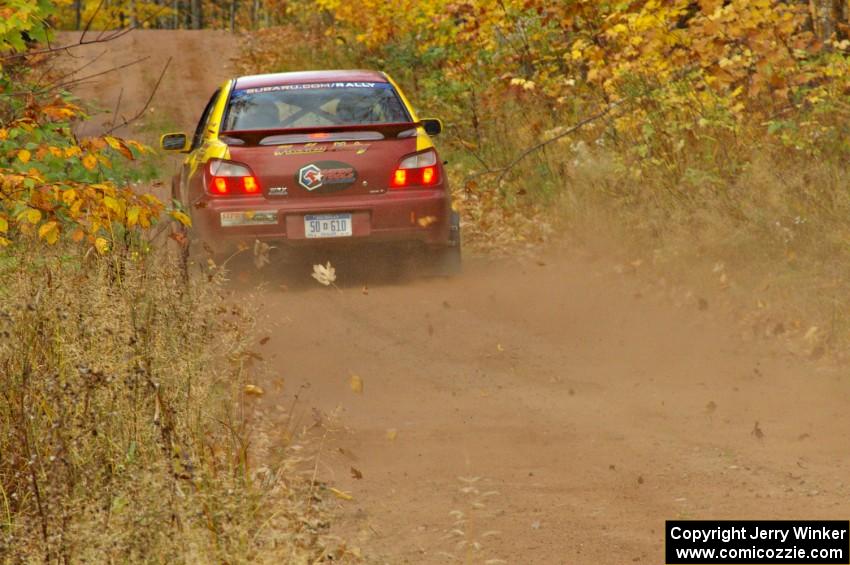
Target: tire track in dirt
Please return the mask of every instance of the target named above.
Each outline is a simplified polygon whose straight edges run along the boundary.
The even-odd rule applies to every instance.
[[[391,563],[443,563],[447,552],[463,558],[458,536],[450,537],[454,509],[473,514],[462,536],[484,545],[474,562],[496,557],[511,563],[662,563],[663,521],[674,518],[838,518],[847,516],[850,419],[850,383],[845,369],[791,358],[773,343],[742,341],[734,321],[713,310],[677,309],[658,291],[648,290],[640,280],[616,274],[605,263],[557,254],[545,263],[471,261],[465,275],[455,280],[419,280],[390,285],[364,277],[339,291],[312,286],[306,269],[293,290],[283,292],[273,271],[266,290],[254,298],[263,316],[262,331],[272,339],[262,348],[274,375],[285,378],[285,390],[263,400],[270,410],[290,406],[293,395],[300,391],[299,410],[336,410],[347,431],[331,436],[322,458],[321,477],[353,495],[353,501],[339,501],[341,515],[333,529],[364,549],[371,561]],[[167,122],[190,131],[210,94],[231,72],[225,62],[236,46],[232,35],[211,31],[138,31],[113,43],[74,49],[78,63],[107,50],[86,72],[97,72],[148,54],[149,61],[75,88],[77,95],[111,109],[123,87],[122,106],[130,114],[143,105],[167,55],[175,58],[153,104],[155,117],[133,127],[152,141]],[[498,494],[484,498],[485,508],[474,509],[459,477],[480,478],[471,486]],[[362,395],[350,391],[350,375],[359,374],[366,384]],[[359,480],[350,475],[352,465],[363,473]],[[368,295],[359,291],[361,282],[370,284]],[[753,435],[756,421],[764,437]]]

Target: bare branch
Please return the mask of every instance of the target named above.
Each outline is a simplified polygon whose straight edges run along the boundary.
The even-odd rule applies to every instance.
[[[104,50],[93,58],[87,62],[78,67],[71,71],[57,77],[54,80],[58,83],[69,77],[73,76],[85,68],[93,64],[101,58],[108,51]],[[40,84],[42,79],[48,74],[49,70],[44,72],[40,78],[35,83]]]
[[[43,93],[52,91],[57,89],[79,84],[97,77],[135,65],[150,58],[149,56],[145,56],[126,64],[117,66],[103,71],[61,83],[51,85],[41,88],[35,88],[31,90],[11,92],[12,93],[0,93],[0,97],[4,96],[8,97],[15,96],[25,96],[37,93]]]
[[[0,57],[0,62],[35,55],[55,53],[62,51],[67,51],[81,46],[108,42],[119,38],[137,29],[142,27],[148,22],[159,16],[168,7],[164,5],[136,25],[116,30],[112,32],[104,37],[105,30],[101,31],[95,39],[91,40],[85,40],[85,36],[92,21],[89,21],[78,42],[59,46],[48,46],[47,48],[36,50],[29,50],[17,53],[13,53]]]
[[[43,91],[50,91],[76,84],[113,72],[135,65],[150,58],[150,56],[145,56],[125,64],[113,67],[104,71],[103,71],[75,79],[70,80],[63,83],[59,83],[48,87]]]
[[[609,105],[603,110],[577,123],[566,130],[544,141],[538,143],[526,149],[506,165],[502,167],[481,172],[477,174],[467,176],[465,180],[468,181],[476,178],[493,174],[499,174],[496,186],[500,185],[507,173],[528,156],[538,150],[556,141],[573,133],[591,123],[599,120],[611,113],[617,107],[623,104],[625,101],[618,101]]]
[[[105,0],[100,0],[96,8],[86,22],[79,40],[81,44],[82,43],[92,24],[95,18],[101,9],[103,5]]]
[[[502,168],[496,184],[500,185],[502,180],[509,171],[529,155],[534,152],[566,136],[571,134],[585,126],[606,116],[615,108],[622,104],[621,100],[610,105],[600,112],[579,122],[573,126],[553,137],[537,144],[525,150],[506,166]]]
[[[119,93],[119,94],[110,124],[110,126],[115,126],[115,121],[117,118],[120,109],[121,101],[122,103],[123,93],[124,89],[122,88]]]
[[[122,127],[124,127],[135,121],[144,115],[158,90],[173,57],[169,57],[164,66],[147,100],[144,105],[138,113],[132,117],[128,119],[125,118],[120,124],[115,125],[113,120],[112,126],[107,130],[102,133],[102,135],[108,134]]]

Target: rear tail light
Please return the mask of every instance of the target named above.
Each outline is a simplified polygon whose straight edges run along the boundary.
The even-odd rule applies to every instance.
[[[208,190],[212,195],[226,196],[259,194],[261,190],[258,181],[248,166],[239,163],[217,159],[210,159],[207,165],[207,184]]]
[[[439,169],[437,165],[437,153],[432,149],[403,158],[394,172],[390,180],[390,187],[395,189],[416,186],[431,186],[439,183]]]

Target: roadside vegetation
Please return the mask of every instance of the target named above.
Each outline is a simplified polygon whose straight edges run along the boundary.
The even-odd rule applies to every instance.
[[[189,224],[187,215],[143,191],[150,148],[109,134],[79,140],[72,132],[86,112],[61,89],[61,79],[50,72],[46,22],[53,9],[48,3],[22,0],[4,4],[0,20],[0,273],[0,563],[148,563],[309,563],[332,551],[324,540],[327,524],[316,488],[300,477],[288,442],[267,428],[252,408],[261,394],[252,312],[229,300],[221,271],[212,266],[190,274],[179,252],[181,237],[172,225]]]
[[[655,265],[711,296],[724,292],[749,307],[755,333],[807,337],[803,353],[819,356],[825,348],[840,349],[850,338],[848,299],[850,295],[850,195],[848,191],[850,55],[846,14],[833,2],[761,0],[715,0],[626,3],[481,0],[385,3],[380,1],[303,0],[289,3],[290,25],[247,33],[240,66],[247,73],[341,66],[385,69],[400,81],[424,114],[443,118],[449,127],[442,141],[458,201],[464,210],[466,242],[492,251],[539,244],[563,233],[589,241],[602,241],[619,250],[632,266]]]

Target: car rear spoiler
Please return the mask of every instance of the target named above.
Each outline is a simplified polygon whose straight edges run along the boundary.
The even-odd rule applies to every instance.
[[[248,145],[256,146],[261,144],[263,140],[269,137],[281,135],[304,134],[316,134],[350,132],[377,132],[387,137],[397,137],[400,133],[420,127],[423,122],[399,122],[395,123],[373,124],[338,125],[313,127],[254,130],[229,130],[220,132],[219,137],[237,139]],[[321,136],[316,136],[316,141],[321,141]]]

